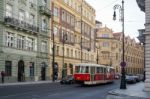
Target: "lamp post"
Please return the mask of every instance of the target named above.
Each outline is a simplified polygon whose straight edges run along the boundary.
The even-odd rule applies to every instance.
[[[67,39],[67,33],[66,35],[63,31],[63,40],[62,38],[63,46],[63,58],[62,63],[63,67],[62,70],[62,80],[64,77],[64,66],[65,68],[64,63],[64,46],[65,42]]]
[[[120,20],[122,23],[122,62],[120,64],[122,68],[121,69],[122,76],[121,77],[120,89],[126,89],[126,85],[125,74],[125,68],[126,64],[124,60],[124,0],[122,0],[122,5],[118,5],[118,4],[113,7],[114,11],[113,19],[116,20],[116,11],[114,10],[119,9],[119,12],[121,16],[120,15]]]
[[[97,53],[97,60],[96,58],[97,64],[99,64],[99,51],[100,47],[98,43],[96,43]]]
[[[97,64],[100,62],[98,62],[99,60],[99,55],[98,54],[99,54],[97,49]]]
[[[83,47],[82,44],[82,38],[83,40],[82,35],[82,25],[83,25],[82,21],[83,23],[82,18],[83,8],[82,7],[83,7],[82,3],[83,5],[83,0],[81,1],[81,64],[82,62],[82,56],[83,58],[82,47]]]

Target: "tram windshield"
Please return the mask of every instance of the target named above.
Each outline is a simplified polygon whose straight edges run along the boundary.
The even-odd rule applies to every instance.
[[[89,73],[89,67],[87,66],[76,66],[75,68],[75,72],[78,73]]]

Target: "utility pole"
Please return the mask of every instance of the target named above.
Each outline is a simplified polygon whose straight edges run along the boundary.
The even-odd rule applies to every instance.
[[[52,8],[52,14],[51,21],[52,19],[51,23],[52,21],[51,27],[52,27],[51,31],[52,33],[53,47],[52,48],[53,54],[52,67],[52,79],[54,83],[55,80],[55,74],[54,76],[55,69],[54,71],[55,65],[55,40],[53,28],[53,20],[54,22],[53,17],[53,7]],[[52,5],[53,6],[53,2]]]
[[[114,6],[114,12],[113,19],[116,20],[116,14],[115,10],[118,9],[119,9],[119,11],[121,14],[122,30],[122,62],[120,63],[121,67],[121,71],[122,75],[121,78],[120,89],[126,89],[126,85],[125,74],[125,68],[126,64],[124,58],[124,52],[125,54],[124,45],[124,0],[122,0],[122,5],[118,5],[118,4]]]
[[[82,59],[83,55],[82,50],[83,49],[82,42],[82,38],[83,40],[82,36],[83,32],[82,34],[82,27],[83,23],[82,18],[83,10],[82,12],[83,8],[83,0],[82,0],[81,5],[81,62],[82,64]]]
[[[62,80],[64,77],[64,47],[65,41],[67,40],[67,36],[66,33],[65,35],[63,31],[63,40],[62,38],[63,46],[63,55],[62,66],[63,64],[62,71]]]

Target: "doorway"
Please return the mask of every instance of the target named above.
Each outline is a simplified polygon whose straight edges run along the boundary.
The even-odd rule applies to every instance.
[[[20,82],[25,81],[25,77],[24,68],[24,61],[22,60],[21,59],[18,63],[18,81]]]

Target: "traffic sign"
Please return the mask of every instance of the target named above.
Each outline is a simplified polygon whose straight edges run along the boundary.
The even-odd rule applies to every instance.
[[[121,62],[120,65],[121,67],[125,67],[126,66],[126,62]]]

